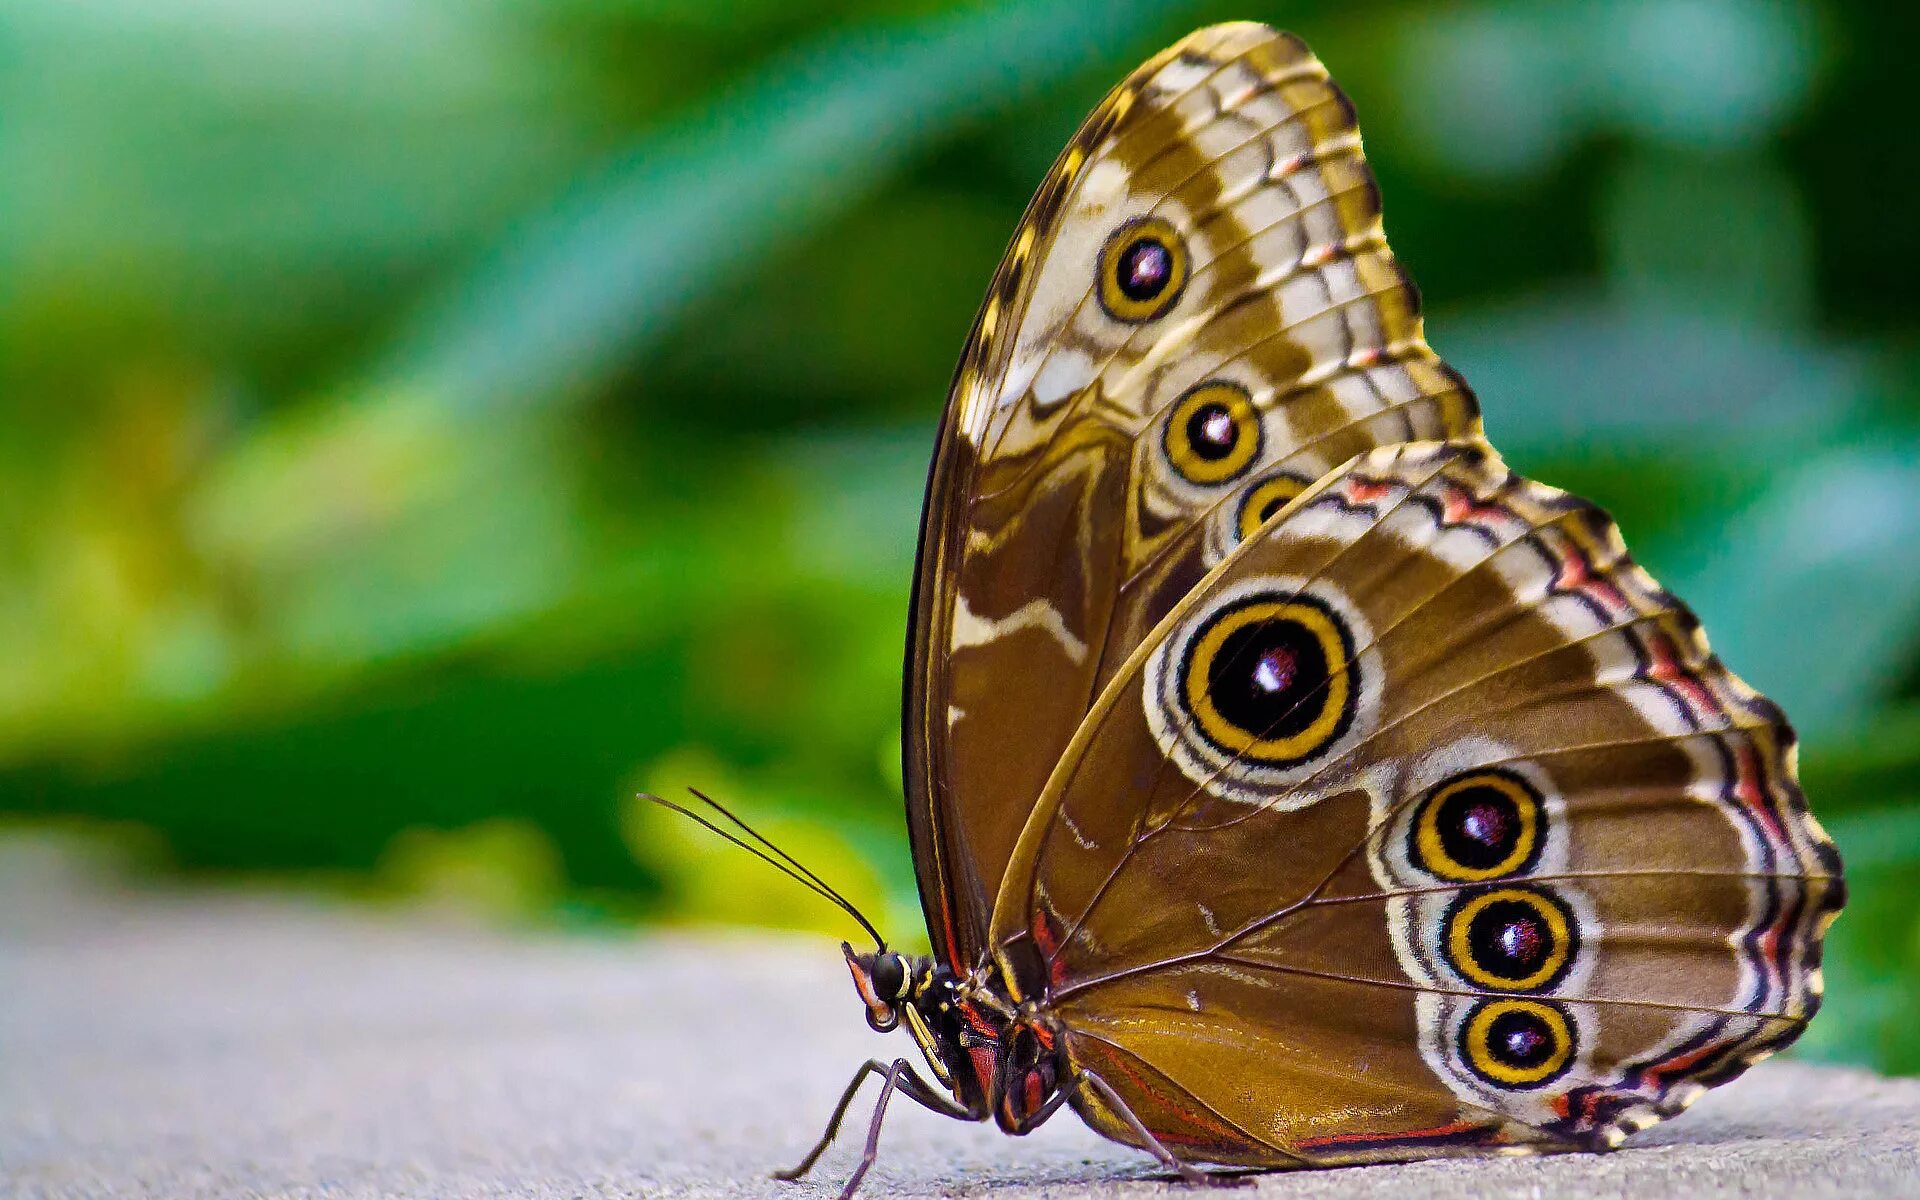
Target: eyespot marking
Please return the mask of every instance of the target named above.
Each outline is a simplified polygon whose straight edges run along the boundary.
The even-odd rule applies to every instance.
[[[1258,459],[1262,443],[1261,423],[1248,391],[1236,384],[1211,380],[1192,387],[1170,407],[1162,435],[1162,448],[1175,471],[1187,481],[1198,484],[1219,484],[1236,478]]]
[[[1481,1080],[1501,1089],[1529,1089],[1543,1086],[1565,1073],[1574,1058],[1575,1038],[1572,1022],[1558,1005],[1531,1000],[1505,998],[1480,1001],[1462,1023],[1457,1047],[1462,1062]]]
[[[1451,966],[1473,984],[1494,990],[1528,992],[1543,990],[1559,982],[1571,964],[1577,945],[1577,925],[1567,905],[1546,889],[1509,887],[1467,893],[1451,904],[1445,918],[1443,943]]]
[[[1252,536],[1267,520],[1310,487],[1312,481],[1288,474],[1275,474],[1249,488],[1241,499],[1236,522],[1238,537],[1241,541]]]
[[[1437,878],[1461,882],[1482,882],[1527,871],[1538,860],[1546,821],[1544,801],[1535,786],[1514,771],[1483,769],[1463,773],[1436,785],[1420,803],[1410,829],[1409,860]]]
[[[1356,704],[1352,633],[1332,609],[1311,596],[1256,594],[1214,612],[1193,638],[1181,664],[1179,695],[1202,735],[1222,752],[1270,766],[1293,766],[1315,757],[1340,737],[1352,721]]]
[[[1165,313],[1177,300],[1187,281],[1189,265],[1185,242],[1172,224],[1160,217],[1140,217],[1123,224],[1109,236],[1100,254],[1098,288],[1101,305],[1112,318],[1130,324],[1144,323]]]

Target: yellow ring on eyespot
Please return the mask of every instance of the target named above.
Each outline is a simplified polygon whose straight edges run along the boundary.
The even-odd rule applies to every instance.
[[[1499,999],[1483,1005],[1471,1015],[1462,1038],[1463,1048],[1473,1071],[1493,1081],[1511,1087],[1529,1087],[1545,1082],[1564,1070],[1574,1050],[1573,1034],[1566,1016],[1557,1007],[1536,1001],[1519,999]],[[1491,1052],[1492,1028],[1497,1019],[1512,1012],[1523,1012],[1540,1020],[1547,1028],[1554,1045],[1553,1053],[1540,1063],[1529,1067],[1518,1067],[1498,1061]]]
[[[1265,522],[1268,517],[1305,492],[1311,483],[1288,475],[1275,475],[1254,485],[1243,499],[1239,510],[1238,535],[1240,541],[1252,536]]]
[[[1103,309],[1116,320],[1131,324],[1142,323],[1164,314],[1178,299],[1188,281],[1189,259],[1184,240],[1174,225],[1163,218],[1149,216],[1134,219],[1119,226],[1107,239],[1101,250],[1098,267],[1098,295]],[[1168,252],[1168,267],[1166,280],[1148,296],[1130,296],[1122,287],[1120,270],[1126,251],[1144,240],[1156,243]]]
[[[1231,480],[1246,470],[1259,455],[1262,437],[1259,417],[1248,391],[1236,384],[1214,381],[1192,387],[1171,406],[1162,434],[1162,445],[1179,476],[1195,484],[1215,484]],[[1190,425],[1197,413],[1211,405],[1223,409],[1232,425],[1233,439],[1224,456],[1208,459],[1191,441]]]
[[[1519,888],[1501,888],[1476,895],[1451,913],[1448,922],[1447,941],[1451,964],[1472,982],[1490,989],[1525,991],[1542,985],[1553,979],[1565,966],[1571,951],[1571,931],[1566,915],[1561,908],[1538,892]],[[1489,970],[1474,960],[1469,933],[1474,919],[1489,906],[1506,901],[1516,902],[1532,909],[1542,920],[1548,932],[1550,950],[1539,967],[1525,976],[1515,977],[1503,976]]]
[[[1317,605],[1290,600],[1262,600],[1227,610],[1212,621],[1187,654],[1182,691],[1189,711],[1208,738],[1231,754],[1265,764],[1288,764],[1302,760],[1324,748],[1342,726],[1353,689],[1343,632],[1330,615]],[[1292,736],[1268,739],[1227,719],[1214,703],[1207,686],[1212,663],[1228,639],[1242,628],[1270,621],[1286,621],[1301,625],[1316,641],[1327,665],[1327,684],[1317,697],[1320,707],[1310,725]]]
[[[1494,772],[1475,772],[1455,779],[1423,801],[1416,819],[1415,842],[1422,867],[1438,877],[1459,882],[1484,882],[1512,873],[1524,864],[1532,854],[1539,834],[1539,798],[1518,780],[1510,776]],[[1486,868],[1475,868],[1454,859],[1446,850],[1438,826],[1439,813],[1448,799],[1462,791],[1481,787],[1494,789],[1512,801],[1519,816],[1519,833],[1512,851],[1498,862]]]

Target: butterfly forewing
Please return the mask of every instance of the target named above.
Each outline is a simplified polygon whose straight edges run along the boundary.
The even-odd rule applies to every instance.
[[[1203,29],[1136,71],[1096,109],[1041,186],[997,274],[957,372],[930,479],[909,646],[904,733],[909,822],[934,944],[946,961],[969,967],[986,951],[988,911],[1020,832],[1057,761],[1102,686],[1167,611],[1248,532],[1329,469],[1376,445],[1477,434],[1474,397],[1423,342],[1417,294],[1384,243],[1378,198],[1349,102],[1297,39],[1245,23]]]
[[[1220,561],[1118,669],[1064,755],[1022,837],[995,906],[992,933],[1007,978],[1061,1021],[1075,1062],[1099,1072],[1168,1144],[1222,1162],[1349,1161],[1507,1147],[1558,1148],[1611,1144],[1794,1038],[1817,1005],[1819,938],[1841,902],[1838,861],[1794,783],[1792,735],[1779,711],[1720,666],[1689,612],[1630,561],[1611,523],[1588,503],[1512,475],[1483,442],[1457,441],[1375,449],[1319,482]],[[1095,1097],[1081,1111],[1109,1135],[1137,1141]]]

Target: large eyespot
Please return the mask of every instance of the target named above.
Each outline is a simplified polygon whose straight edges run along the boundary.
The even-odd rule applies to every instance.
[[[1241,500],[1236,521],[1239,540],[1244,540],[1252,535],[1269,519],[1312,485],[1310,481],[1286,474],[1276,474],[1255,484],[1246,491]]]
[[[1445,921],[1445,944],[1451,965],[1468,980],[1483,987],[1507,991],[1538,991],[1557,983],[1571,963],[1577,940],[1577,925],[1564,902],[1543,889],[1501,888],[1465,894],[1449,908]]]
[[[1127,323],[1141,323],[1160,316],[1174,305],[1188,278],[1188,260],[1184,242],[1172,224],[1158,217],[1142,217],[1125,223],[1112,233],[1103,247],[1100,258],[1098,289],[1102,306],[1111,317]]]
[[[1259,456],[1262,438],[1259,418],[1248,392],[1237,384],[1207,381],[1188,390],[1171,407],[1162,435],[1163,448],[1178,475],[1195,484],[1217,484],[1237,477]]]
[[[1352,721],[1356,705],[1352,632],[1326,604],[1308,595],[1255,595],[1218,610],[1197,632],[1181,664],[1180,695],[1202,734],[1224,753],[1271,766],[1293,766],[1331,746]]]
[[[1412,823],[1409,856],[1417,866],[1440,878],[1464,882],[1481,882],[1529,870],[1538,858],[1546,816],[1541,796],[1530,783],[1510,770],[1476,770],[1450,778],[1431,791],[1420,803]]]
[[[1462,1023],[1458,1046],[1461,1060],[1482,1080],[1502,1089],[1526,1089],[1540,1087],[1565,1073],[1571,1063],[1576,1043],[1572,1023],[1560,1007],[1535,1000],[1503,999],[1481,1001]]]

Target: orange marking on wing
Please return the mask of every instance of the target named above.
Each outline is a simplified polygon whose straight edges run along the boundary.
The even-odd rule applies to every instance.
[[[993,1024],[970,1002],[962,1001],[958,1007],[963,1018],[974,1032],[997,1042],[999,1035],[999,1028]]]
[[[1623,593],[1603,574],[1595,569],[1593,559],[1575,543],[1569,541],[1564,544],[1547,546],[1559,564],[1552,587],[1556,592],[1575,592],[1585,595],[1610,610],[1618,612],[1630,607]]]
[[[1456,526],[1470,524],[1491,528],[1513,515],[1511,510],[1497,503],[1483,503],[1476,500],[1470,490],[1454,484],[1444,484],[1441,489],[1442,519],[1444,524]]]
[[[1776,841],[1784,842],[1788,840],[1776,814],[1765,802],[1765,792],[1760,783],[1760,769],[1757,752],[1750,743],[1742,742],[1734,748],[1734,762],[1735,776],[1733,792],[1742,805],[1762,820],[1770,836]]]
[[[969,1046],[968,1054],[981,1094],[990,1094],[996,1071],[997,1046]]]
[[[1684,1071],[1724,1049],[1728,1042],[1717,1040],[1707,1043],[1693,1050],[1665,1061],[1653,1064],[1644,1069],[1642,1074],[1658,1083],[1668,1075]]]
[[[1351,476],[1345,481],[1344,490],[1349,500],[1356,504],[1369,504],[1384,497],[1390,493],[1391,485],[1385,482],[1369,480],[1356,476]]]
[[[1024,1078],[1022,1086],[1022,1099],[1027,1114],[1031,1114],[1039,1109],[1044,1100],[1041,1078],[1037,1072],[1029,1072]]]
[[[1647,648],[1653,661],[1648,671],[1649,677],[1678,692],[1703,723],[1719,711],[1711,693],[1692,672],[1680,664],[1676,646],[1665,633],[1652,633],[1646,639]]]
[[[1066,987],[1066,965],[1058,957],[1060,943],[1044,910],[1036,909],[1030,930],[1036,945],[1043,955],[1047,964],[1049,979],[1055,988]]]

